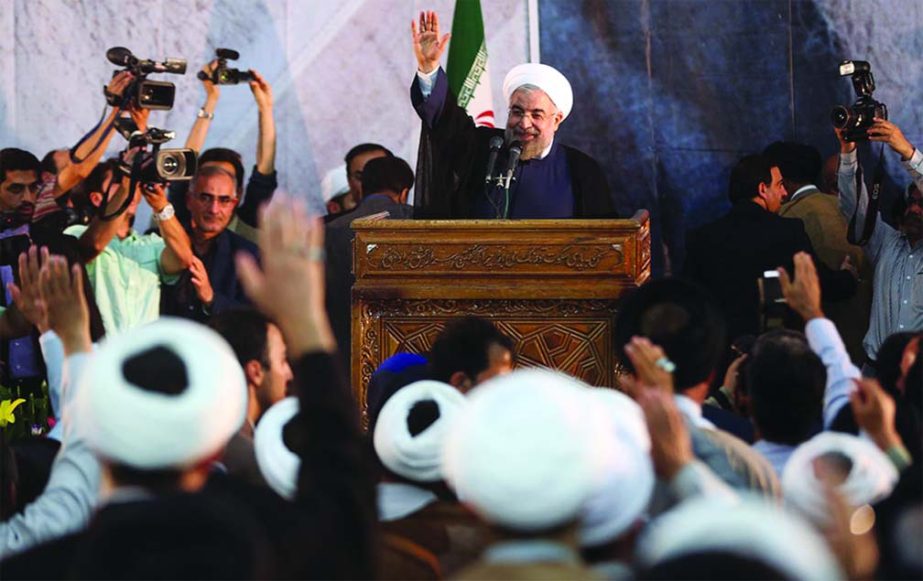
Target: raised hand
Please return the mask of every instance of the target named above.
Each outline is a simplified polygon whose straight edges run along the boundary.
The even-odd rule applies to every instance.
[[[272,108],[273,104],[273,95],[271,86],[260,73],[255,70],[251,69],[249,71],[253,78],[249,83],[250,88],[259,109],[263,110]]]
[[[419,71],[428,74],[438,68],[440,59],[452,34],[448,33],[440,37],[440,33],[438,17],[435,12],[420,12],[419,23],[419,29],[416,21],[411,22],[412,37],[414,52],[417,59]]]
[[[899,127],[895,124],[887,120],[876,117],[872,125],[867,132],[870,141],[876,141],[886,143],[905,160],[909,160],[913,156],[914,147],[906,138]]]
[[[47,261],[49,256],[47,248],[31,246],[28,251],[19,255],[19,269],[20,287],[11,282],[8,287],[15,305],[23,316],[42,333],[46,332],[49,328],[44,305],[41,299],[40,277],[41,265]]]
[[[654,344],[648,338],[635,336],[625,347],[625,352],[635,370],[634,377],[623,378],[622,384],[633,398],[644,388],[655,388],[672,395],[674,388],[673,373],[675,366],[666,356],[662,348]]]
[[[241,252],[236,256],[237,272],[246,293],[260,310],[277,322],[285,337],[288,350],[294,356],[316,351],[333,352],[336,346],[326,313],[324,298],[324,258],[323,225],[319,218],[307,216],[304,204],[287,197],[277,196],[272,205],[262,210],[258,238],[261,254],[262,269],[251,255]]]
[[[890,395],[886,393],[877,381],[873,379],[863,379],[856,382],[858,388],[850,394],[850,403],[857,423],[861,429],[865,430],[879,448],[886,452],[890,447],[897,445],[903,445],[902,441],[896,430],[895,424],[896,404]]]
[[[216,102],[220,95],[220,87],[212,81],[213,74],[218,65],[217,58],[207,64],[200,70],[208,76],[206,78],[201,80],[201,82],[206,94],[206,100]]]
[[[125,90],[134,79],[134,75],[128,71],[121,71],[112,78],[105,89],[107,96],[112,96],[116,97],[120,100]],[[112,104],[114,101],[110,101]]]
[[[48,326],[61,338],[66,355],[76,352],[90,351],[91,346],[89,323],[89,313],[83,289],[83,278],[81,266],[76,264],[69,268],[66,260],[63,256],[51,255],[45,260],[41,268],[40,277],[41,300],[47,315]]]
[[[204,263],[197,257],[193,255],[191,264],[189,268],[191,275],[191,281],[195,289],[198,299],[205,305],[211,305],[214,299],[214,292]]]
[[[799,252],[794,257],[794,267],[795,278],[794,283],[783,267],[778,269],[782,292],[789,306],[803,318],[806,322],[812,319],[825,317],[821,307],[821,292],[819,279],[811,256],[804,252]]]

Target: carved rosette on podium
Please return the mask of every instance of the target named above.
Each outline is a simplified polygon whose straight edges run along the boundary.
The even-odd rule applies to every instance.
[[[565,371],[594,386],[614,386],[616,363],[612,347],[612,332],[617,300],[623,292],[641,285],[650,276],[650,225],[646,210],[626,220],[390,220],[360,219],[353,222],[355,233],[353,267],[355,282],[352,292],[352,383],[365,420],[366,391],[371,375],[385,359],[398,352],[426,353],[447,321],[467,314],[489,318],[516,342],[516,366],[545,366]]]

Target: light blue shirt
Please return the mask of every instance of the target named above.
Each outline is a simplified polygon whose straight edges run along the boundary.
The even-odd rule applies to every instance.
[[[898,332],[923,330],[923,240],[911,246],[907,238],[898,231],[883,221],[879,214],[872,236],[864,249],[874,267],[873,292],[869,330],[863,341],[863,346],[869,358],[876,359],[880,347],[887,337]],[[855,151],[850,153],[841,153],[838,177],[840,208],[846,219],[850,220],[856,207],[856,183],[857,155]],[[912,158],[902,163],[918,187],[923,192],[923,154],[915,149]],[[866,185],[862,183],[856,227],[860,229],[864,223],[868,200]]]

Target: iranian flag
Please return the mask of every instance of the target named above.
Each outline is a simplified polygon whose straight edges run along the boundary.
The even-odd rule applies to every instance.
[[[474,120],[477,126],[495,127],[495,122],[486,45],[480,0],[457,0],[454,13],[447,65],[447,72],[449,87],[457,97],[458,104],[463,107]]]

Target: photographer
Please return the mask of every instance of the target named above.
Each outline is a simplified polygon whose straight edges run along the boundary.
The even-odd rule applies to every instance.
[[[68,155],[55,159],[56,167],[59,160],[63,166],[55,174],[43,171],[34,202],[34,212],[31,218],[35,226],[35,233],[39,235],[45,231],[58,232],[63,228],[59,213],[62,209],[58,199],[89,176],[102,157],[115,133],[112,128],[115,121],[124,110],[116,104],[100,123],[84,137]],[[104,93],[111,102],[117,102],[135,78],[131,72],[123,71],[115,75],[104,89]]]
[[[132,194],[133,200],[121,214],[110,220],[103,219],[100,214],[108,216],[120,209],[125,201],[130,184],[129,176],[121,174],[116,159],[101,165],[101,192],[116,190],[109,198],[105,208],[99,208],[88,226],[74,225],[64,232],[79,237],[82,255],[87,265],[88,280],[93,288],[107,332],[123,331],[156,320],[160,313],[161,284],[174,284],[181,273],[191,266],[193,257],[189,238],[184,228],[174,216],[173,206],[169,204],[163,183],[139,184]],[[160,235],[152,233],[142,235],[133,230],[135,214],[142,197],[151,207]],[[145,113],[135,117],[140,131],[147,130]],[[135,152],[129,150],[122,161],[130,166]]]
[[[875,217],[874,228],[865,247],[866,253],[874,266],[873,297],[869,328],[863,343],[868,360],[863,368],[865,374],[874,375],[878,352],[885,338],[896,332],[923,329],[923,211],[923,154],[910,143],[896,124],[881,118],[876,118],[867,131],[868,140],[885,143],[901,156],[902,164],[914,182],[895,203],[892,212],[895,222],[895,228],[883,220],[880,214]],[[858,162],[855,143],[846,141],[841,130],[834,129],[840,144],[840,160],[838,178],[840,209],[848,221],[855,212],[857,225],[865,223],[869,197],[864,183],[860,183],[857,201],[857,175]]]
[[[252,241],[256,241],[257,211],[259,206],[270,200],[277,186],[277,178],[275,169],[276,131],[273,116],[273,98],[271,85],[256,71],[251,69],[248,74],[252,77],[249,85],[258,109],[259,131],[257,147],[257,161],[246,187],[246,196],[243,190],[244,171],[240,153],[224,148],[213,148],[202,152],[198,159],[199,167],[217,166],[232,172],[235,178],[238,199],[242,200],[229,226],[232,231]],[[207,78],[201,80],[207,98],[199,112],[184,146],[198,152],[202,151],[220,94],[219,85],[214,82],[214,75],[219,63],[216,59],[201,69]],[[177,183],[170,186],[170,200],[176,206],[177,216],[183,224],[189,225],[190,215],[184,201],[188,188],[187,183]]]

